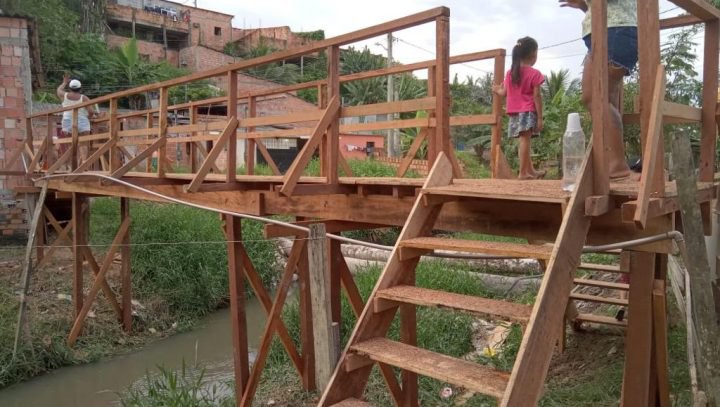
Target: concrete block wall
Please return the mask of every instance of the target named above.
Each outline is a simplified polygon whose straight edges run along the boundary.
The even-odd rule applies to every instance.
[[[31,112],[32,91],[31,82],[30,49],[28,37],[28,23],[24,18],[0,17],[0,168],[6,168],[6,162],[21,145],[25,135],[25,126],[24,122],[25,112]],[[24,182],[20,177],[0,176],[0,237],[24,237],[27,233],[23,204],[15,196],[11,188]],[[21,163],[17,162],[13,169],[21,170]]]

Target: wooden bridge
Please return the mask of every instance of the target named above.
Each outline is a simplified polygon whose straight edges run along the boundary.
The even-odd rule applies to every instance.
[[[81,136],[75,124],[70,138],[54,140],[51,133],[37,135],[32,126],[45,122],[52,129],[53,115],[64,109],[27,115],[25,143],[5,167],[15,175],[13,163],[25,160],[23,175],[36,183],[22,192],[38,191],[45,185],[55,195],[72,199],[72,222],[63,228],[46,207],[37,213],[57,231],[56,246],[72,241],[75,263],[73,271],[75,321],[67,341],[75,343],[91,305],[101,289],[128,333],[132,332],[129,231],[129,199],[166,202],[166,197],[224,212],[228,251],[237,405],[250,406],[273,338],[278,335],[308,390],[324,390],[320,405],[360,406],[371,368],[377,363],[397,406],[418,406],[417,375],[425,375],[497,398],[502,406],[530,406],[540,399],[553,349],[564,341],[567,320],[614,323],[601,317],[574,313],[574,300],[603,301],[570,294],[575,284],[602,284],[575,279],[583,245],[613,243],[674,231],[678,201],[674,183],[664,181],[663,124],[698,123],[702,130],[698,198],[707,221],[716,190],[714,182],[716,127],[719,11],[700,0],[671,0],[690,15],[660,20],[657,0],[639,0],[640,92],[636,110],[623,115],[626,123],[640,123],[643,149],[643,173],[640,183],[609,183],[603,135],[609,118],[607,103],[592,106],[593,136],[574,193],[563,192],[558,181],[522,181],[514,179],[501,150],[502,100],[495,96],[490,114],[463,116],[450,115],[449,69],[452,64],[493,59],[495,84],[504,77],[505,50],[492,50],[451,57],[449,43],[450,9],[441,7],[297,48],[168,81],[114,93],[68,109],[76,120],[79,108],[98,103],[109,105],[108,115],[100,121],[108,130]],[[296,239],[274,299],[263,285],[243,245],[240,218],[231,213],[260,216],[292,215],[300,226],[323,222],[328,233],[388,226],[404,226],[400,238],[367,304],[361,298],[336,241],[327,241],[327,264],[312,263],[306,239]],[[671,241],[658,241],[624,251],[622,265],[605,271],[630,273],[630,284],[616,287],[629,291],[625,362],[622,402],[623,406],[668,405],[665,299],[665,272]],[[436,249],[540,259],[546,271],[534,306],[415,288],[415,268],[420,256]],[[504,372],[416,347],[416,307],[440,306],[518,323],[524,327],[523,341],[512,372]],[[660,29],[696,24],[705,25],[705,42],[703,108],[684,106],[664,101],[665,74],[660,62]],[[434,60],[341,76],[339,47],[422,24],[435,24],[437,54]],[[419,127],[420,131],[393,178],[356,178],[338,150],[339,132],[368,131]],[[340,298],[343,288],[359,320],[334,372],[316,378],[316,360],[328,358],[315,348],[309,282],[311,265],[327,270],[329,322],[340,322]],[[316,52],[327,53],[327,79],[247,93],[238,92],[238,71]],[[427,71],[427,95],[419,99],[359,106],[341,106],[341,83],[414,71]],[[464,179],[450,141],[451,126],[486,125],[492,128],[492,179]],[[106,258],[97,261],[87,248],[88,196],[118,197],[121,201],[121,225]],[[256,105],[265,98],[303,89],[318,89],[318,108],[285,115],[257,117]],[[248,282],[269,315],[255,365],[249,365],[244,304],[244,285]],[[169,106],[170,89],[213,77],[223,79],[227,96]],[[593,0],[593,77],[607,77],[606,1]],[[297,349],[280,317],[292,278],[296,271],[300,278],[301,346]],[[281,174],[264,146],[265,139],[307,137],[307,142],[289,169]],[[528,244],[492,243],[433,237],[431,230],[470,231],[528,239]],[[119,115],[118,105],[132,95],[159,92],[159,108]],[[166,164],[166,144],[189,145],[190,171],[181,173]],[[426,111],[428,117],[342,125],[340,118]],[[403,177],[424,143],[431,171],[424,180]],[[122,256],[122,287],[119,300],[104,278],[117,252]],[[308,236],[306,231],[269,224],[266,236]],[[385,338],[389,325],[399,312],[402,338],[398,343]],[[268,162],[275,175],[255,175],[255,150]],[[236,174],[238,142],[246,145],[245,175]],[[321,162],[320,177],[302,175],[315,153]],[[121,129],[123,118],[144,117],[145,128]],[[209,106],[225,106],[225,116],[207,117],[197,112]],[[93,271],[91,290],[83,297],[84,262]],[[608,99],[607,81],[595,81],[596,100]],[[259,127],[311,122],[313,126],[263,131]],[[187,114],[190,124],[169,125],[170,112]],[[220,170],[216,160],[225,152],[228,169]],[[237,108],[239,103],[247,103],[247,116]],[[150,164],[155,151],[159,157],[156,169]],[[403,370],[399,381],[393,366]]]

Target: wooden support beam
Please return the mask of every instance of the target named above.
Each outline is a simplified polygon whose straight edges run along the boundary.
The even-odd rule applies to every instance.
[[[417,154],[422,144],[426,140],[428,129],[423,127],[418,133],[413,140],[407,154],[403,159],[401,163],[398,168],[396,177],[404,177]]]
[[[115,150],[113,148],[117,140],[111,139],[106,142],[92,154],[72,172],[75,174],[80,174],[86,171],[99,159],[103,156],[109,151],[113,152]],[[78,176],[69,176],[65,178],[67,182],[73,182]],[[112,155],[111,160],[112,162]]]
[[[346,178],[347,177],[354,177],[353,172],[348,162],[343,155],[341,151],[338,151],[337,156],[337,157],[339,168],[341,168]]]
[[[609,191],[609,172],[605,156],[606,136],[609,132],[610,119],[609,104],[605,102],[609,100],[608,77],[608,53],[607,30],[607,4],[605,0],[591,2],[590,6],[592,15],[591,58],[590,67],[592,71],[592,96],[597,103],[593,103],[591,108],[592,124],[593,158],[592,162],[594,166],[592,173],[594,178],[593,195],[607,195]]]
[[[662,110],[665,94],[665,68],[661,65],[656,68],[656,76],[655,85],[653,89],[652,106],[650,112],[649,125],[645,142],[643,156],[643,171],[640,183],[638,195],[638,206],[634,217],[634,221],[638,227],[644,228],[647,222],[649,202],[652,195],[660,196],[664,195],[664,188],[665,186],[663,168],[664,156],[660,155],[662,152],[663,137],[662,116]],[[660,173],[657,172],[659,166]]]
[[[228,183],[232,183],[236,181],[237,161],[237,126],[236,124],[229,135],[227,150],[227,157],[226,161],[227,165],[226,180]],[[239,117],[238,112],[238,99],[237,95],[238,83],[238,76],[236,71],[228,71],[228,84],[227,93],[228,97],[227,106],[227,118],[229,122]]]
[[[492,178],[509,178],[508,174],[512,173],[507,162],[504,154],[502,151],[502,118],[504,114],[503,107],[504,98],[498,95],[493,92],[492,97],[492,113],[495,120],[495,124],[491,126],[491,147],[490,151]],[[504,80],[505,70],[505,54],[503,51],[503,55],[496,57],[494,62],[493,85],[502,85]]]
[[[256,154],[256,141],[255,139],[248,138],[246,141],[246,155],[245,166],[247,175],[254,175]],[[254,97],[248,97],[247,108],[248,108],[247,115],[248,118],[254,118],[257,114],[257,99]],[[268,157],[265,157],[265,154],[261,153],[273,170],[276,175],[279,175],[279,171],[275,173],[276,166],[274,166],[274,161],[272,165],[270,164],[272,160],[263,143],[264,152],[268,153]],[[246,133],[254,132],[256,127],[250,126],[246,128]],[[258,144],[262,144],[260,141]]]
[[[715,114],[718,106],[718,77],[717,73],[719,68],[718,55],[720,48],[720,22],[717,18],[711,21],[707,21],[705,25],[704,59],[703,72],[703,90],[702,95],[703,101],[699,172],[699,180],[705,182],[712,182],[715,170],[715,151],[717,143],[717,119]],[[707,6],[717,11],[714,6],[707,4]]]
[[[720,11],[711,4],[703,0],[669,0],[674,4],[682,8],[693,15],[705,21],[710,21],[714,20],[717,21],[720,17]]]
[[[621,406],[627,407],[634,406],[647,406],[649,401],[650,375],[653,330],[652,325],[653,320],[652,309],[652,294],[655,270],[655,253],[631,252],[629,305],[632,310],[629,314],[625,345],[625,363]]]
[[[72,200],[72,215],[73,245],[73,294],[72,294],[74,313],[74,318],[78,318],[83,307],[83,254],[82,247],[87,244],[88,227],[86,223],[87,218],[86,214],[88,209],[88,201],[86,197],[77,193],[73,193]]]
[[[190,173],[194,173],[197,171],[198,159],[198,152],[197,143],[191,142],[189,145],[189,149]],[[190,125],[197,125],[197,110],[195,107],[191,107],[189,110]],[[190,134],[193,138],[196,134],[196,132],[191,132]]]
[[[105,278],[100,280],[101,288],[111,306],[115,312],[120,323],[124,323],[124,311],[120,304],[117,302],[117,298],[111,287],[110,287]],[[87,263],[93,272],[93,275],[97,277],[100,271],[100,267],[96,261],[92,252],[88,246],[83,246],[81,250]]]
[[[159,122],[158,129],[158,140],[167,141],[168,122],[169,88],[163,86],[160,90],[159,110],[158,117]],[[165,166],[167,158],[167,152],[165,147],[166,143],[164,142],[158,151],[157,168],[157,173],[159,177],[163,177],[165,174]]]
[[[139,164],[143,161],[150,158],[156,150],[163,150],[166,144],[167,140],[166,138],[158,138],[155,142],[127,162],[121,167],[112,173],[110,177],[116,178],[120,178]],[[161,166],[160,161],[158,161],[158,166]]]
[[[185,192],[197,192],[197,191],[217,159],[220,153],[231,138],[231,135],[236,133],[238,122],[236,118],[232,117],[228,122],[225,128],[213,147],[211,151],[207,155],[203,163],[191,182],[183,188]]]
[[[677,16],[663,19],[660,20],[660,30],[666,29],[679,28],[697,24],[702,23],[702,20],[690,14],[685,14]]]
[[[656,126],[658,118],[652,113],[657,109],[656,106],[664,102],[664,92],[658,101],[656,97],[659,80],[658,70],[661,66],[660,53],[660,38],[659,5],[658,1],[640,1],[638,5],[638,14],[645,17],[638,19],[638,51],[640,71],[639,76],[639,96],[641,140],[641,146],[643,153],[643,173],[640,180],[651,184],[645,187],[653,191],[662,191],[664,187],[664,144],[662,140],[662,125]],[[655,148],[658,159],[652,158],[652,163],[648,162],[645,156],[648,152],[646,147],[649,140],[655,137],[654,131],[659,131],[660,137],[660,142]],[[645,165],[654,164],[652,171],[654,176],[646,180],[649,169]],[[658,113],[663,112],[661,106]]]
[[[316,369],[314,336],[315,338],[313,321],[315,318],[312,307],[312,296],[310,288],[309,260],[307,250],[302,252],[301,257],[298,263],[299,300],[300,316],[300,342],[303,354],[303,371],[302,380],[303,388],[307,391],[311,391],[316,389]]]
[[[505,394],[499,405],[504,407],[513,406],[527,406],[536,405],[542,394],[545,379],[555,345],[558,341],[573,284],[573,276],[580,262],[581,251],[586,239],[592,218],[585,217],[585,201],[589,196],[596,195],[593,190],[596,179],[593,173],[599,166],[594,164],[595,155],[593,151],[595,144],[591,142],[591,147],[580,170],[579,180],[566,209],[548,265],[519,350]]]
[[[338,163],[339,147],[340,125],[339,121],[341,100],[340,89],[340,50],[339,46],[333,46],[328,48],[327,52],[328,74],[327,90],[329,103],[328,109],[323,117],[327,116],[328,111],[334,112],[331,116],[329,126],[322,126],[327,128],[326,138],[327,142],[327,147],[325,165],[325,175],[329,184],[338,184]],[[337,109],[331,108],[333,105],[333,100],[337,100],[339,104]],[[289,192],[288,196],[292,194],[292,188]],[[319,121],[322,123],[323,119]]]
[[[110,103],[108,117],[108,128],[110,135],[110,139],[106,144],[110,147],[109,160],[109,172],[112,173],[122,166],[120,153],[115,146],[119,140],[120,123],[118,120],[118,100],[114,98],[110,100]]]
[[[652,294],[653,318],[653,332],[654,336],[653,347],[655,352],[654,356],[657,372],[657,387],[658,391],[657,398],[659,407],[670,407],[669,361],[668,363],[667,313],[666,292],[666,285],[665,280],[655,279]]]
[[[113,240],[100,269],[87,296],[83,301],[83,305],[78,314],[73,325],[67,341],[68,346],[73,346],[82,329],[86,317],[102,285],[101,283],[105,278],[105,276],[112,263],[121,243],[125,238],[130,226],[130,219],[128,216],[121,224],[118,232]],[[82,291],[78,294],[82,297]],[[77,228],[76,233],[77,236]]]
[[[266,147],[263,141],[259,140],[257,142],[253,142],[253,144],[261,154],[272,171],[274,175],[282,175],[281,171],[280,171]]]
[[[286,196],[291,196],[305,168],[311,159],[314,152],[320,144],[322,138],[325,132],[331,124],[336,118],[340,108],[339,97],[333,97],[330,101],[326,110],[323,116],[314,129],[311,136],[286,173],[283,180],[283,186],[280,193]],[[337,148],[331,151],[338,151]],[[338,167],[334,167],[336,171]]]
[[[208,156],[208,152],[204,145],[203,144],[199,142],[194,142],[198,151],[202,157],[206,157]],[[211,166],[210,172],[216,173],[220,173],[221,172],[215,163],[213,162]],[[197,170],[192,173],[197,173]]]
[[[241,219],[230,215],[225,215],[225,234],[227,239],[230,310],[232,329],[233,353],[235,377],[235,394],[243,395],[249,380],[250,372],[249,349],[247,331],[245,290],[243,272],[242,258],[244,250],[242,240],[242,230]]]
[[[332,326],[332,314],[330,286],[330,257],[329,242],[325,235],[325,227],[323,223],[310,225],[308,248],[311,299],[312,305],[312,318],[314,338],[315,358],[315,371],[317,387],[324,389],[328,383],[337,363],[339,344],[336,344]]]
[[[132,292],[131,269],[130,234],[129,229],[121,241],[122,247],[120,248],[121,258],[121,273],[122,301],[122,322],[124,331],[129,334],[132,330]],[[126,222],[130,225],[130,200],[126,198],[120,198],[120,218],[121,224]]]
[[[244,406],[251,406],[254,395],[260,380],[260,377],[270,350],[271,341],[275,332],[282,323],[281,315],[290,286],[294,272],[298,268],[298,264],[305,249],[306,245],[306,241],[295,241],[286,265],[285,270],[277,287],[275,298],[268,313],[261,341],[248,383],[243,394],[238,397],[239,405]],[[300,372],[304,377],[307,373],[301,367]]]
[[[450,28],[449,16],[438,16],[435,23],[436,31],[436,52],[435,81],[434,85],[436,90],[435,94],[436,102],[435,112],[436,128],[435,138],[436,148],[436,154],[443,153],[450,158],[452,154],[452,148],[450,134],[450,118],[449,65]],[[428,157],[429,166],[432,166],[437,157]],[[455,176],[459,177],[462,175],[456,173]]]
[[[72,151],[70,161],[70,170],[73,171],[77,168],[79,151],[79,144],[78,137],[79,139],[78,118],[78,108],[74,108],[72,111],[72,131],[71,140],[72,142],[70,150]]]
[[[47,138],[43,138],[42,142],[28,166],[28,173],[33,173],[40,162],[41,158],[45,155],[47,147]]]

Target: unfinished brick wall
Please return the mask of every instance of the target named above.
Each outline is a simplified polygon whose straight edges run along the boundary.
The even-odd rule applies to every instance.
[[[166,61],[173,66],[179,66],[179,51],[172,49],[165,50],[164,46],[165,45],[147,41],[137,40],[138,52],[141,56],[147,56],[150,62],[157,63],[162,61]],[[125,37],[113,35],[106,35],[106,42],[109,48],[117,48],[125,44],[129,39]]]
[[[28,23],[24,18],[0,17],[0,168],[20,170],[22,165],[18,161],[13,168],[6,168],[6,162],[21,145],[25,135],[24,117],[26,111],[30,111],[30,105],[32,98],[30,56],[30,49],[28,37]],[[7,237],[24,237],[27,233],[24,216],[24,209],[21,202],[17,199],[11,189],[23,180],[17,176],[13,177],[0,175],[0,236]]]
[[[261,42],[272,47],[280,49],[286,49],[299,47],[313,42],[295,33],[287,26],[282,26],[278,27],[271,27],[251,29],[233,29],[233,41],[239,41],[245,47],[251,48],[259,46]]]

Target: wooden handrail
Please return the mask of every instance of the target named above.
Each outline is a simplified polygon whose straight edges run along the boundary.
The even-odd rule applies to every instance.
[[[109,101],[114,98],[122,98],[141,93],[155,91],[180,85],[191,82],[208,79],[224,75],[229,72],[247,69],[305,55],[323,50],[333,46],[341,46],[369,39],[374,37],[435,21],[437,17],[451,15],[448,7],[438,7],[432,9],[387,22],[296,48],[286,50],[204,71],[178,78],[110,94],[73,106],[73,108],[82,108]],[[29,116],[31,118],[48,114],[60,113],[69,109],[56,109]]]
[[[705,21],[708,21],[720,19],[720,10],[711,4],[703,0],[669,0],[673,3],[693,15]]]

